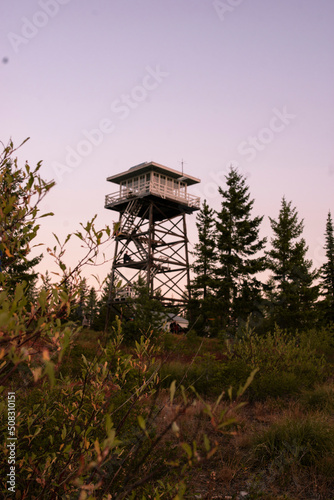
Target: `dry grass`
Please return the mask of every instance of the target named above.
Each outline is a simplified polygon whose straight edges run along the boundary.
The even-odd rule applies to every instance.
[[[175,401],[172,406],[169,401],[169,395],[167,391],[159,397],[160,412],[156,422],[159,431],[175,418],[180,429],[178,437],[171,433],[165,436],[159,447],[159,453],[177,451],[182,441],[191,442],[196,439],[200,449],[203,433],[208,436],[212,444],[216,444],[216,453],[208,460],[203,459],[193,465],[189,472],[187,493],[185,498],[220,499],[242,499],[321,500],[332,500],[334,496],[334,449],[329,448],[317,463],[312,463],[307,466],[297,461],[284,463],[284,457],[259,460],[255,452],[257,438],[267,431],[283,424],[288,420],[303,421],[323,420],[334,435],[334,421],[330,416],[324,417],[317,412],[306,412],[304,406],[295,401],[270,400],[247,405],[237,410],[235,405],[230,406],[225,402],[221,402],[215,410],[215,415],[227,409],[226,418],[234,418],[235,422],[222,432],[217,429],[209,416],[204,413],[206,403],[214,403],[209,401],[191,405],[177,418],[181,405],[180,401]],[[247,491],[247,496],[242,496]]]

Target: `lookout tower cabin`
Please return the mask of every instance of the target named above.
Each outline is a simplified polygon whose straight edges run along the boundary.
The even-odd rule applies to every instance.
[[[135,166],[124,172],[107,178],[107,181],[120,185],[118,191],[106,196],[104,208],[119,212],[118,222],[114,222],[113,233],[115,240],[115,248],[111,274],[110,302],[113,306],[120,305],[135,293],[133,287],[140,275],[148,287],[150,295],[157,297],[165,304],[170,303],[184,305],[188,299],[189,271],[188,244],[186,222],[186,214],[191,214],[200,208],[200,198],[188,193],[188,186],[199,183],[199,179],[153,162],[146,162]],[[116,284],[121,280],[122,286],[117,289]]]

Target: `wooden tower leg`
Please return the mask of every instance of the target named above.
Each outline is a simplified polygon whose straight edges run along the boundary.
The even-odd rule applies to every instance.
[[[191,298],[190,285],[190,273],[189,260],[188,245],[187,230],[186,221],[186,217],[184,213],[183,215],[183,229],[184,233],[185,249],[186,268],[187,274],[187,289],[186,287],[188,302]]]

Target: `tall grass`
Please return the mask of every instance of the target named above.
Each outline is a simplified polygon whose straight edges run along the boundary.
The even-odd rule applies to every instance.
[[[334,414],[334,384],[327,383],[316,387],[312,390],[303,391],[300,396],[299,400],[299,404],[304,407],[308,411],[320,411],[332,415]]]
[[[299,415],[287,417],[271,426],[258,435],[253,438],[253,455],[255,462],[262,465],[289,468],[293,466],[317,467],[320,461],[327,456],[333,456],[334,450],[334,427],[322,416],[312,416],[308,415],[303,418]]]

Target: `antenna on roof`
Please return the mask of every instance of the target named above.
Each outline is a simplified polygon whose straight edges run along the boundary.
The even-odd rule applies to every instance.
[[[184,163],[187,163],[185,162],[184,161],[182,158],[181,163],[182,173],[183,175],[183,171]]]

